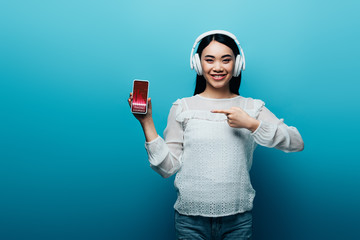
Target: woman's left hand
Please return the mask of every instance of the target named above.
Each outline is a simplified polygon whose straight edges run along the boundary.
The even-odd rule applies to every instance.
[[[226,115],[227,117],[227,121],[230,127],[237,128],[246,128],[252,132],[254,132],[258,127],[260,123],[260,121],[248,115],[245,111],[238,107],[231,107],[230,109],[222,110],[213,110],[210,112],[215,113],[222,113]]]

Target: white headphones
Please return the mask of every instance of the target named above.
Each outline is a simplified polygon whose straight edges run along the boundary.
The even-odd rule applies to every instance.
[[[200,58],[198,52],[194,55],[193,55],[195,48],[200,41],[204,38],[210,35],[217,34],[222,34],[227,36],[231,38],[235,41],[239,48],[241,55],[239,54],[236,56],[234,70],[233,76],[237,78],[240,74],[241,70],[245,70],[245,57],[242,49],[239,42],[235,36],[231,33],[227,31],[221,30],[211,30],[213,31],[209,31],[202,34],[196,39],[191,51],[190,60],[190,65],[191,69],[195,69],[195,70],[199,76],[202,76],[203,72],[202,70]]]

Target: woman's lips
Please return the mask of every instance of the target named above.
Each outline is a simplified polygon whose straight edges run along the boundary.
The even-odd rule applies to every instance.
[[[211,74],[211,76],[214,80],[218,81],[224,79],[226,76],[226,74]]]

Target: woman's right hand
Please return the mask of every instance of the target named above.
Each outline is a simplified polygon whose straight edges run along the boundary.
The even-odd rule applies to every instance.
[[[133,113],[133,114],[138,121],[142,124],[146,122],[147,121],[152,120],[152,109],[151,98],[148,98],[148,106],[147,113],[145,114],[137,114]],[[133,94],[134,93],[130,92],[130,95],[128,99],[128,103],[131,109],[131,106],[133,98]]]

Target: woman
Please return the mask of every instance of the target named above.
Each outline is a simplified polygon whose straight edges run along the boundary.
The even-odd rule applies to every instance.
[[[175,224],[177,239],[252,239],[252,217],[251,213],[255,192],[251,185],[249,174],[252,163],[253,153],[257,145],[276,148],[286,152],[302,151],[304,147],[303,141],[298,131],[295,127],[288,126],[267,109],[261,100],[243,97],[238,94],[241,81],[241,71],[245,69],[245,58],[239,43],[234,35],[228,32],[220,30],[203,33],[195,42],[191,54],[191,67],[195,69],[197,73],[196,86],[194,96],[179,99],[173,103],[168,118],[168,122],[162,139],[157,133],[152,118],[151,98],[149,101],[149,112],[145,115],[135,115],[143,128],[146,139],[145,145],[148,155],[151,167],[163,177],[168,177],[176,173],[175,186],[178,196],[175,206]],[[198,42],[197,54],[192,55]],[[132,93],[130,93],[129,104],[132,100]]]

